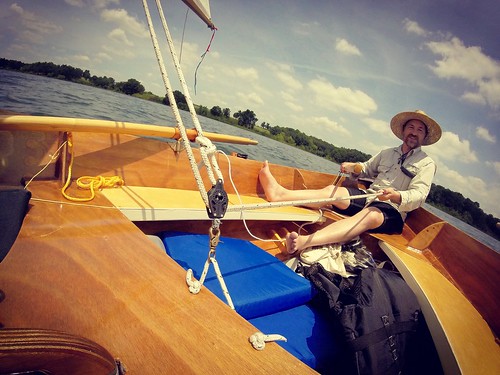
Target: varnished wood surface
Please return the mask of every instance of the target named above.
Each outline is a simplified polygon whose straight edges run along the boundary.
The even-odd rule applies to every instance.
[[[0,374],[33,374],[41,370],[49,374],[96,375],[104,375],[117,374],[118,366],[113,357],[103,348],[90,340],[58,331],[34,329],[14,329],[2,328],[0,332]]]
[[[370,239],[374,237],[399,246],[406,246],[418,235],[417,239],[424,239],[429,249],[423,249],[423,254],[438,267],[442,267],[441,272],[456,284],[478,308],[498,335],[498,315],[498,305],[491,307],[490,299],[483,299],[482,295],[497,296],[499,281],[495,267],[479,269],[473,264],[469,267],[469,262],[479,264],[498,263],[498,254],[457,229],[449,225],[441,235],[438,231],[432,232],[432,236],[424,236],[426,229],[442,221],[437,216],[423,209],[417,209],[409,214],[402,235],[376,234],[364,237],[372,250],[377,252],[377,241]],[[117,174],[123,177],[128,185],[160,187],[195,190],[197,189],[185,152],[175,156],[167,144],[148,139],[143,139],[122,135],[103,135],[76,134],[75,139],[75,149],[77,153],[75,164],[75,176],[104,174],[108,175]],[[335,181],[335,175],[302,170],[271,164],[271,170],[280,184],[288,188],[319,188]],[[263,162],[230,157],[232,176],[240,194],[264,197],[257,176]],[[219,156],[218,160],[226,182],[225,188],[228,193],[234,193],[228,174],[229,167],[226,158]],[[480,276],[485,272],[490,276],[484,285]],[[211,186],[202,170],[207,191]],[[461,272],[462,266],[468,270],[473,269],[478,273]],[[469,248],[476,249],[471,253],[459,250]],[[339,220],[338,216],[331,214],[330,219]],[[476,292],[484,287],[489,292]],[[478,285],[471,289],[469,285]],[[436,235],[439,240],[434,242]]]
[[[185,285],[185,272],[116,209],[98,208],[92,206],[109,206],[108,202],[101,196],[87,206],[41,202],[37,198],[57,200],[61,199],[55,183],[41,182],[31,185],[34,199],[18,238],[11,251],[0,265],[0,285],[7,297],[0,305],[0,320],[7,328],[34,328],[57,329],[93,340],[122,361],[130,374],[198,373],[314,373],[311,369],[273,343],[261,352],[254,350],[248,342],[248,337],[257,330],[204,288],[199,295],[191,295]]]
[[[114,206],[118,208],[132,221],[168,220],[209,220],[206,208],[199,191],[165,188],[155,188],[139,186],[125,186],[120,188],[103,190],[103,194]],[[299,207],[288,207],[274,207],[252,210],[244,210],[243,217],[248,220],[275,220],[312,222],[322,218],[318,212]],[[242,218],[241,212],[230,210],[231,206],[250,205],[259,204],[263,206],[268,202],[263,198],[251,196],[228,194],[228,210],[225,214],[223,220],[238,220]]]
[[[114,336],[120,333],[119,322],[128,322],[132,327],[144,324],[137,316],[138,306],[148,305],[124,302],[122,295],[94,285],[97,277],[98,286],[106,285],[107,277],[103,281],[88,269],[94,269],[108,272],[115,255],[125,248],[124,256],[117,261],[117,269],[132,272],[134,280],[139,280],[140,290],[145,290],[153,281],[142,273],[154,268],[152,264],[168,263],[168,272],[170,277],[183,279],[184,275],[168,260],[159,260],[160,254],[154,255],[149,254],[146,263],[130,249],[156,249],[116,210],[92,209],[92,214],[67,205],[37,204],[27,220],[30,224],[23,231],[15,249],[20,248],[23,255],[8,256],[0,266],[2,272],[7,261],[15,263],[9,274],[10,285],[17,285],[14,281],[24,270],[22,264],[27,261],[27,270],[56,291],[61,282],[64,287],[59,291],[61,299],[73,291],[66,284],[78,285],[87,284],[84,289],[89,296],[93,289],[102,291],[100,297],[116,298],[126,310],[115,318],[104,319]],[[498,255],[448,224],[439,230],[425,231],[440,221],[434,214],[419,208],[409,215],[402,235],[367,235],[362,237],[373,252],[378,250],[377,240],[381,239],[394,246],[405,250],[406,254],[440,271],[442,275],[456,285],[474,305],[494,330],[498,333]],[[108,135],[74,134],[76,156],[73,176],[92,175],[118,175],[125,179],[125,185],[197,190],[185,153],[174,155],[169,144],[125,135]],[[233,178],[240,194],[263,197],[263,192],[257,178],[262,162],[230,157]],[[332,182],[336,176],[272,165],[271,170],[281,184],[289,188],[318,188]],[[57,328],[58,320],[69,321],[69,328],[79,327],[100,344],[107,334],[92,331],[76,307],[70,308],[64,305],[63,314],[45,314],[41,323]],[[172,228],[202,233],[204,222],[192,221],[180,223],[172,222],[145,222],[139,226],[147,233]],[[40,290],[42,299],[46,297],[58,309],[63,303],[43,288],[30,283],[28,275],[21,279],[23,289],[17,290],[22,296]],[[266,238],[272,237],[272,230],[297,230],[295,225],[269,221],[264,229],[258,222],[252,222],[253,229]],[[147,344],[147,350],[157,346],[168,351],[168,359],[179,359],[177,350],[168,349],[163,336],[167,331],[153,335],[152,345]],[[249,238],[241,224],[228,220],[223,227],[223,234],[235,237]],[[25,312],[8,318],[17,321],[36,323],[40,317]],[[36,193],[57,196],[51,184],[40,183],[36,188]],[[280,245],[275,243],[267,244],[254,241],[272,253],[282,257]],[[73,305],[89,305],[93,309],[103,308],[94,301],[89,304],[85,297],[76,301],[70,300]],[[196,371],[207,368],[200,365],[190,368],[190,361],[180,361],[183,370]],[[151,297],[152,302],[166,298],[155,284]],[[219,156],[219,164],[228,182],[228,163],[224,157]],[[167,309],[169,318],[187,317],[187,312]],[[52,273],[49,258],[58,259],[64,266],[55,266],[57,278]],[[157,266],[151,274],[171,286]],[[184,288],[177,289],[169,298],[180,302]],[[405,246],[418,243],[423,249],[421,253],[411,251]],[[134,332],[129,338],[144,340],[147,335]],[[28,302],[18,300],[15,308],[26,308]],[[186,297],[191,310],[201,295],[196,300]],[[72,187],[72,195],[89,195]],[[36,254],[42,261],[40,270],[35,265]],[[207,191],[211,187],[206,175],[202,170]],[[227,193],[235,193],[230,184],[225,183]],[[181,330],[172,329],[176,338],[181,336]],[[132,242],[126,239],[127,233],[134,233]],[[129,277],[125,275],[126,286],[133,285]],[[201,318],[195,318],[195,325],[203,325]],[[77,251],[73,253],[65,248],[73,245]],[[101,198],[94,203],[110,204]],[[151,318],[150,311],[139,316]],[[208,301],[201,310],[211,313],[207,307]],[[61,277],[59,270],[66,272],[69,276]],[[236,359],[242,353],[237,346],[236,351]],[[238,329],[248,323],[238,322]],[[339,220],[334,214],[328,220]],[[0,271],[0,284],[5,279]],[[38,248],[44,249],[40,254],[36,252]],[[44,158],[38,157],[41,166]],[[273,366],[274,361],[264,361]],[[112,271],[116,278],[119,271]],[[86,244],[89,238],[93,245]],[[104,250],[97,253],[96,247]],[[107,311],[103,316],[112,316]],[[139,351],[132,349],[137,356]]]
[[[439,234],[431,243],[429,250],[436,259],[442,264],[458,286],[489,324],[497,338],[500,334],[500,254],[485,246],[446,222]]]
[[[76,132],[115,134],[125,134],[143,136],[153,136],[171,139],[180,139],[181,135],[178,127],[135,123],[97,119],[91,119],[60,117],[19,115],[5,114],[0,114],[0,131],[13,131]],[[248,138],[223,134],[204,132],[203,135],[212,141],[232,143],[236,144],[255,145],[259,142]],[[196,129],[185,129],[187,137],[192,143],[199,134]]]
[[[445,374],[454,374],[461,373],[465,375],[490,374],[500,374],[500,349],[489,326],[472,304],[462,293],[428,262],[405,251],[384,243],[382,247],[392,261],[397,267],[418,298],[421,307],[437,348]]]

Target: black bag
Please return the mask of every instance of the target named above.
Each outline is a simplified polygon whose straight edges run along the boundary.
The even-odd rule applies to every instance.
[[[32,194],[29,191],[19,187],[4,186],[0,186],[0,262],[4,259],[16,239],[23,222],[25,216],[28,210],[28,204]]]
[[[301,269],[304,276],[310,280],[320,292],[318,296],[326,297],[328,308],[340,327],[340,334],[344,340],[349,361],[344,361],[344,367],[340,371],[341,365],[332,370],[333,373],[368,374],[383,374],[418,373],[422,370],[417,357],[423,351],[433,354],[425,359],[433,361],[432,368],[425,367],[433,373],[441,373],[440,364],[436,365],[437,357],[434,346],[426,327],[417,299],[409,287],[398,273],[382,268],[371,267],[361,271],[358,276],[346,279],[327,271],[319,264],[315,264],[310,267]],[[430,344],[433,350],[425,349]]]

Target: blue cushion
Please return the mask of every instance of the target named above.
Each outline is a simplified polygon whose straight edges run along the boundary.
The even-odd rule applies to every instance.
[[[248,321],[265,334],[279,334],[287,338],[287,342],[281,341],[275,342],[309,366],[315,369],[321,373],[331,373],[336,367],[335,362],[339,360],[338,356],[341,352],[342,347],[340,341],[336,341],[333,322],[327,318],[324,311],[318,311],[307,304],[266,316],[251,319]]]
[[[247,241],[225,237],[221,237],[219,244],[216,249],[216,258],[236,310],[241,315],[247,319],[270,314],[295,307],[308,302],[314,294],[314,290],[310,282],[297,274],[290,269],[278,259]],[[195,277],[199,280],[209,251],[209,242],[208,235],[193,234],[178,232],[164,232],[159,235],[166,247],[167,253],[185,269],[192,269]],[[213,264],[211,264],[204,285],[222,300],[226,301],[219,283],[215,275]]]

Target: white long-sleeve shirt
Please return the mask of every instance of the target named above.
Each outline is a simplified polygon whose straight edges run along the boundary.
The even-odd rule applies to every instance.
[[[404,221],[407,213],[421,206],[424,202],[430,190],[433,178],[437,168],[435,162],[419,147],[410,151],[404,160],[403,165],[414,177],[412,178],[406,175],[401,169],[402,146],[383,150],[366,162],[360,163],[363,167],[361,174],[357,177],[366,177],[374,180],[369,189],[374,192],[382,189],[391,187],[397,190],[401,195],[401,204],[396,204],[390,201],[385,202],[394,206],[400,213]]]

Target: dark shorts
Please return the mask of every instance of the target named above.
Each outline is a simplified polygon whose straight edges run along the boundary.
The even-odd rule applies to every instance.
[[[371,207],[375,207],[381,211],[384,216],[384,222],[378,227],[368,231],[374,233],[397,234],[401,234],[402,232],[404,223],[400,214],[394,207],[387,203],[379,201],[373,201],[367,206]],[[343,210],[333,206],[333,210],[343,215],[352,216],[361,211],[366,206],[366,198],[362,197],[350,201],[350,205],[347,209]],[[366,192],[360,189],[347,187],[350,196],[366,194]]]

